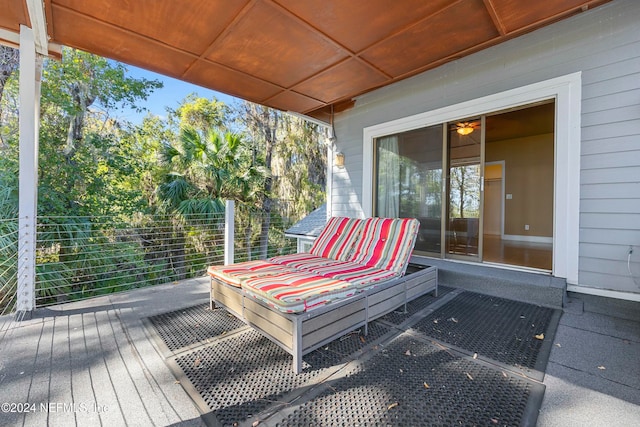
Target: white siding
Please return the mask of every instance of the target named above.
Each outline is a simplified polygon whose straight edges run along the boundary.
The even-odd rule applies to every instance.
[[[345,169],[334,169],[333,184],[333,215],[363,216],[363,203],[371,204],[371,200],[362,200],[363,128],[413,115],[576,72],[582,72],[582,112],[580,212],[580,220],[579,286],[586,288],[601,289],[640,294],[640,289],[628,274],[627,257],[630,246],[634,246],[630,266],[640,284],[640,2],[636,0],[615,0],[610,3],[516,39],[360,97],[354,108],[338,116],[335,121],[338,149],[345,154]]]

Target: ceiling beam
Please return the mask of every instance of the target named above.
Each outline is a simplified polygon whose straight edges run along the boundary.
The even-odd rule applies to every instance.
[[[47,29],[44,1],[42,0],[25,0],[26,2],[32,29],[33,29],[36,52],[47,57],[49,54],[49,43]]]
[[[300,113],[292,111],[286,111],[286,113],[309,122],[320,126],[326,128],[330,128],[331,124],[319,119]]]
[[[498,15],[492,2],[492,0],[483,0],[486,8],[496,28],[501,36],[505,36],[507,33],[507,31],[499,16]]]

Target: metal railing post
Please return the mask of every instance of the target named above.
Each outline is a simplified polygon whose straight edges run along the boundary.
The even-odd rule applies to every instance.
[[[21,25],[20,36],[19,121],[19,219],[17,297],[17,317],[22,318],[31,314],[35,307],[36,262],[35,258],[36,238],[37,193],[38,170],[40,85],[42,58],[37,55],[33,30]]]
[[[224,245],[224,265],[229,265],[234,263],[234,240],[235,218],[235,202],[232,200],[225,200],[225,222]]]

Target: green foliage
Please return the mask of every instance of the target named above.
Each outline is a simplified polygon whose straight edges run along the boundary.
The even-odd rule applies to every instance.
[[[38,263],[36,266],[36,272],[37,282],[36,286],[37,298],[41,303],[58,302],[58,295],[64,295],[69,293],[73,290],[71,284],[75,274],[74,270],[64,263],[53,263]]]
[[[91,218],[107,216],[113,219],[129,217],[137,212],[148,210],[148,186],[149,172],[157,162],[149,153],[152,142],[139,136],[144,130],[121,126],[108,116],[117,108],[141,109],[142,103],[153,90],[161,86],[159,81],[127,77],[124,65],[76,50],[64,49],[62,61],[46,61],[43,72],[41,109],[39,201],[40,231],[38,238],[38,296],[40,303],[58,300],[55,295],[69,293],[73,297],[92,295],[109,290],[130,286],[128,278],[110,279],[108,270],[117,271],[130,263],[143,258],[143,252],[134,253],[131,245],[120,245],[117,250],[104,250],[114,243],[104,234],[105,226],[99,221],[94,224]],[[92,283],[95,290],[87,289],[86,283]]]
[[[39,213],[47,215],[101,215],[130,213],[143,209],[146,203],[139,180],[145,171],[151,167],[151,159],[140,154],[145,147],[139,143],[133,135],[135,131],[123,129],[103,111],[88,108],[94,105],[107,111],[127,107],[139,110],[141,104],[153,90],[161,86],[159,81],[127,77],[124,65],[80,51],[64,48],[62,61],[47,60],[43,69],[41,138],[40,143],[40,171],[47,171],[40,176]]]
[[[188,127],[204,131],[212,129],[226,129],[227,123],[227,116],[229,112],[229,108],[222,102],[215,99],[210,100],[205,98],[199,97],[194,94],[190,94],[184,99],[176,110],[170,110],[174,116],[178,119],[179,128],[183,128]]]
[[[116,120],[118,110],[128,108],[140,110],[146,97],[161,84],[157,81],[130,78],[124,65],[65,47],[62,61],[45,61],[42,82],[39,164],[37,260],[37,304],[46,304],[97,295],[201,275],[208,265],[220,263],[223,255],[223,216],[225,199],[237,200],[237,229],[244,230],[243,251],[253,257],[262,255],[258,249],[264,236],[268,236],[268,254],[293,250],[283,230],[293,222],[289,214],[275,212],[263,221],[264,204],[273,197],[287,198],[299,217],[323,201],[324,171],[324,153],[319,129],[277,111],[255,106],[251,110],[231,109],[218,100],[189,96],[165,118],[148,115],[139,126]],[[0,273],[9,273],[10,281],[0,274],[0,311],[11,306],[2,301],[12,301],[15,291],[16,263],[8,260],[17,253],[17,198],[18,152],[17,81],[13,77],[6,82],[0,113],[0,267],[5,261],[12,266]],[[231,120],[243,114],[243,121]]]
[[[18,224],[17,201],[15,189],[7,185],[4,181],[0,180],[0,315],[8,312],[13,309],[15,302],[15,293],[17,286],[17,263],[18,241]]]
[[[287,116],[283,121],[284,132],[283,143],[276,146],[277,164],[279,169],[278,178],[274,183],[274,194],[277,199],[289,201],[289,214],[295,218],[300,218],[324,203],[326,199],[324,190],[326,186],[326,160],[327,148],[322,142],[325,138],[326,131],[318,126],[295,117]]]
[[[162,87],[162,83],[156,80],[139,79],[126,76],[127,70],[124,65],[101,57],[78,50],[67,48],[63,48],[62,60],[47,60],[43,70],[42,85],[42,103],[51,105],[63,111],[67,117],[74,116],[83,106],[78,105],[76,97],[79,91],[83,92],[87,99],[97,100],[101,108],[107,111],[111,111],[118,108],[130,107],[138,111],[144,111],[140,103],[145,100],[153,90]]]
[[[203,132],[191,127],[183,127],[178,137],[169,145],[164,146],[161,156],[166,173],[163,183],[158,186],[157,192],[159,204],[178,213],[197,213],[204,214],[208,212],[219,213],[223,205],[222,200],[231,199],[250,202],[255,199],[260,190],[265,171],[260,165],[255,162],[239,135],[228,132],[223,134],[213,129]]]
[[[327,129],[282,112],[245,102],[235,108],[234,115],[238,123],[246,130],[248,141],[257,156],[268,160],[266,166],[272,179],[271,186],[265,195],[287,206],[285,216],[295,221],[301,218],[325,202],[326,172],[326,147]]]
[[[17,288],[18,236],[18,204],[17,181],[17,170],[13,168],[16,160],[8,156],[2,156],[0,160],[0,316],[12,310],[15,305],[15,293]],[[8,148],[5,152],[9,152]]]

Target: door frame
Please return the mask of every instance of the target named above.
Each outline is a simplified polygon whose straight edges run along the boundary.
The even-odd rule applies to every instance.
[[[501,189],[500,212],[500,236],[502,240],[504,237],[505,211],[505,199],[506,195],[505,176],[505,160],[498,160],[500,161],[485,162],[484,167],[488,166],[497,165],[501,165]],[[485,175],[485,181],[486,179],[486,173]],[[486,184],[485,189],[486,191]]]
[[[582,86],[581,71],[478,98],[363,128],[362,185],[361,206],[364,216],[371,217],[373,209],[372,189],[373,183],[373,142],[374,138],[455,120],[460,117],[477,116],[555,98],[556,107],[555,130],[554,192],[553,247],[553,257],[552,274],[557,277],[565,278],[568,284],[578,285],[579,255],[579,221],[580,187],[581,115]]]
[[[477,249],[477,254],[473,255],[466,254],[452,253],[448,250],[449,246],[450,232],[448,228],[451,220],[450,210],[451,206],[450,202],[451,192],[452,191],[450,175],[452,166],[451,164],[449,143],[450,133],[450,127],[459,121],[465,121],[465,118],[460,117],[453,121],[444,123],[443,156],[444,161],[443,168],[443,178],[446,201],[442,205],[442,216],[445,220],[441,239],[443,251],[443,259],[468,261],[479,263],[483,263],[483,239],[484,227],[483,223],[484,213],[484,179],[486,131],[486,115],[482,114],[479,118],[481,123],[479,128],[480,134],[478,165],[479,172],[478,193],[478,219],[477,230],[478,234]]]

